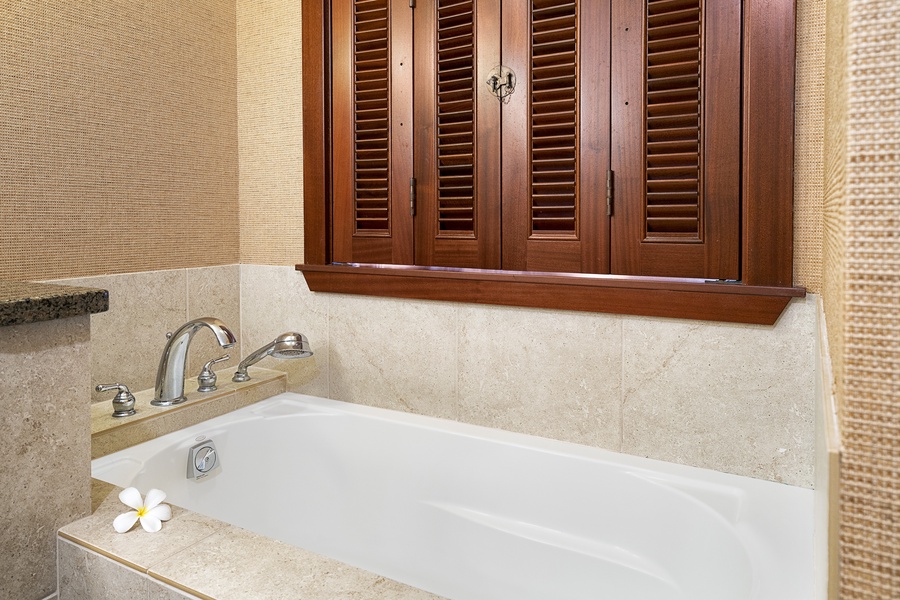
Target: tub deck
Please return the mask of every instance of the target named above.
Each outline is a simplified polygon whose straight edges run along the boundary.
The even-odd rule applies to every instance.
[[[91,515],[64,527],[58,532],[59,597],[83,600],[102,598],[131,598],[227,600],[332,600],[338,598],[364,598],[368,600],[443,600],[438,596],[223,522],[173,505],[173,518],[156,534],[147,534],[139,526],[125,534],[117,534],[112,527],[112,520],[126,509],[116,498],[121,488],[95,479],[92,483],[94,504]]]

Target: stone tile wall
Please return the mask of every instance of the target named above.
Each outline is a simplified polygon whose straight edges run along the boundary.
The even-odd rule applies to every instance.
[[[288,371],[290,390],[571,441],[653,458],[808,487],[813,485],[816,312],[814,295],[793,301],[774,327],[756,326],[335,295],[310,293],[301,275],[289,267],[241,265],[241,316],[243,340],[252,347],[270,340],[283,330],[296,329],[307,335],[316,354],[311,359],[294,361],[267,360],[259,366]]]
[[[774,327],[756,326],[310,293],[301,274],[291,267],[235,265],[73,280],[79,284],[110,288],[110,312],[93,316],[93,379],[120,379],[139,390],[152,387],[165,333],[193,316],[216,315],[237,330],[243,356],[270,342],[282,332],[296,330],[308,336],[316,355],[298,360],[263,359],[258,366],[282,371],[288,374],[288,389],[319,396],[424,414],[575,442],[648,457],[808,487],[813,486],[814,418],[815,296],[793,301]],[[202,331],[190,351],[194,370],[221,351]]]
[[[98,383],[123,383],[135,392],[153,387],[162,351],[166,343],[166,335],[191,319],[207,316],[219,317],[238,337],[238,344],[230,350],[224,350],[216,343],[212,332],[204,328],[197,332],[189,350],[188,376],[196,376],[206,361],[229,353],[232,359],[216,365],[217,369],[238,364],[241,356],[239,298],[240,274],[238,265],[145,272],[60,280],[55,283],[107,289],[111,295],[109,311],[92,316],[91,394],[94,402],[112,400],[111,393],[100,394],[92,389]]]
[[[0,553],[0,598],[35,600],[46,598],[56,591],[56,529],[90,513],[90,418],[89,414],[90,354],[90,320],[85,316],[0,328],[0,483],[0,539],[3,547]]]

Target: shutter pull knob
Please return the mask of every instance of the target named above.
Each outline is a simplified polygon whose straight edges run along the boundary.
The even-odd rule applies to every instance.
[[[508,104],[510,95],[515,91],[516,79],[515,73],[509,68],[502,65],[498,65],[491,70],[486,82],[490,88],[492,93],[503,103]]]

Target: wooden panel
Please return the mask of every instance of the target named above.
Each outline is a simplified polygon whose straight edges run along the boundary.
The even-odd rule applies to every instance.
[[[573,276],[565,273],[539,273],[477,270],[452,270],[382,265],[340,265],[330,266],[298,265],[312,291],[492,304],[624,314],[773,325],[792,297],[803,297],[806,291],[801,288],[773,288],[711,283],[695,280],[673,279],[667,281],[653,278],[586,275]]]
[[[326,90],[329,86],[326,82],[330,40],[330,21],[321,0],[309,0],[302,3],[302,7],[303,121],[303,140],[304,261],[308,264],[323,264],[330,261],[328,241],[331,226],[329,218],[331,194],[330,189],[330,161],[325,158],[329,156],[331,123],[330,115],[326,111]]]
[[[415,175],[417,183],[416,242],[416,264],[465,267],[500,268],[500,109],[485,83],[488,71],[499,61],[501,40],[498,35],[476,36],[476,31],[495,32],[499,30],[499,0],[420,0],[415,10],[415,36],[416,52]]]
[[[612,145],[615,192],[611,271],[623,274],[740,279],[740,147],[740,62],[741,0],[725,0],[704,3],[699,0],[652,0],[642,4],[621,0],[613,0],[613,59]]]
[[[507,0],[503,7],[504,61],[517,75],[517,90],[503,107],[503,267],[509,269],[585,272],[606,271],[608,242],[605,212],[605,175],[608,162],[608,103],[609,91],[608,2],[604,0],[535,0],[530,3]]]
[[[745,10],[744,104],[743,169],[743,239],[744,281],[749,284],[787,286],[792,285],[793,181],[793,150],[794,114],[795,6],[792,0],[747,0]]]
[[[411,56],[412,16],[408,5],[397,0],[342,0],[333,3],[332,28],[333,33],[332,74],[334,201],[333,256],[335,260],[373,260],[381,262],[412,262],[411,221],[408,217],[408,180],[411,175],[412,143],[409,125],[412,113],[412,73]]]

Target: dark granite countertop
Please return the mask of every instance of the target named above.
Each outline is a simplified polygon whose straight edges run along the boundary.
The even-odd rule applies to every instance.
[[[109,307],[109,295],[107,290],[32,282],[0,281],[0,326],[4,326],[58,319],[107,311]]]

